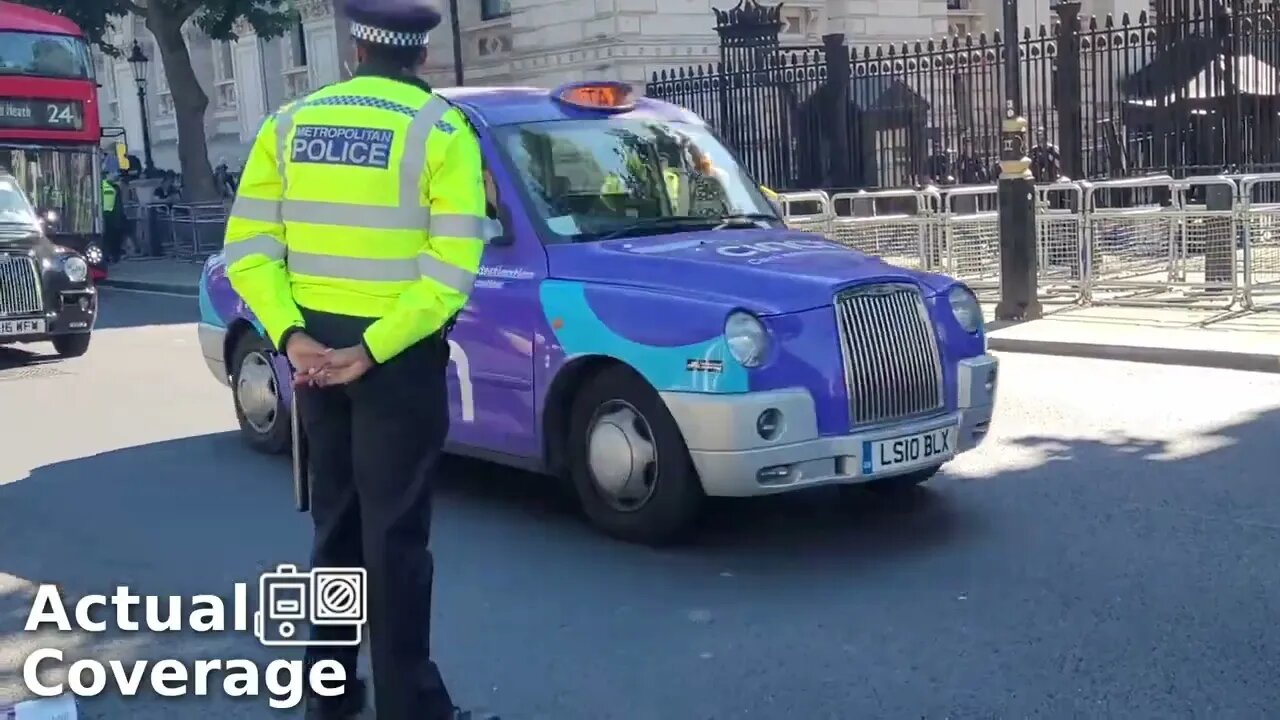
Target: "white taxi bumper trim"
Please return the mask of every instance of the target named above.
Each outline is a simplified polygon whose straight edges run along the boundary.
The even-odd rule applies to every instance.
[[[963,360],[957,366],[957,402],[956,411],[841,436],[818,436],[813,399],[802,389],[727,395],[669,392],[662,394],[685,439],[706,493],[712,496],[751,496],[772,494],[821,485],[856,483],[906,473],[943,462],[980,444],[987,434],[994,409],[998,360],[986,355]],[[955,445],[948,453],[914,465],[905,465],[873,475],[862,474],[863,442],[896,438],[943,427],[956,427]],[[782,411],[782,429],[772,441],[760,437],[755,424],[761,413],[770,408]],[[758,480],[760,470],[787,467],[785,477],[765,482]]]

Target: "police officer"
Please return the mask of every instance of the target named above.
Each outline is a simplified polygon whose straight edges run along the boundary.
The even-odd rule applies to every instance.
[[[261,322],[270,340],[293,364],[302,426],[310,445],[314,567],[364,567],[367,571],[368,634],[378,720],[464,720],[483,716],[456,709],[429,651],[433,560],[428,548],[434,468],[449,426],[446,381],[448,329],[471,292],[481,256],[485,198],[479,142],[462,114],[414,75],[426,56],[427,35],[442,19],[427,0],[345,0],[360,67],[353,79],[325,87],[276,111],[261,127],[245,166],[226,231],[225,253],[229,280]],[[356,717],[365,705],[365,685],[355,679],[358,647],[308,647],[307,661],[334,658],[345,666],[349,680],[342,697],[309,697],[306,717],[327,720]],[[311,633],[317,641],[340,640],[340,628],[315,627]]]
[[[122,209],[119,200],[119,190],[111,180],[104,176],[101,182],[101,189],[103,205],[103,230],[106,260],[109,264],[119,262],[122,253],[124,229],[124,221]]]

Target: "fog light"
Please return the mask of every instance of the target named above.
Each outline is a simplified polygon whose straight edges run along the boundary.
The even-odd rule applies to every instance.
[[[79,309],[84,312],[88,312],[90,307],[90,300],[86,297],[81,297],[78,302]]]
[[[758,471],[757,476],[757,481],[761,484],[768,484],[786,480],[790,476],[791,472],[790,466],[782,465],[784,466],[771,466]]]
[[[997,370],[993,368],[989,370],[985,384],[985,388],[988,393],[994,390],[996,384],[997,374]]]
[[[758,417],[756,426],[758,434],[762,439],[769,440],[774,440],[782,433],[783,427],[783,413],[775,408],[769,408],[762,412]]]

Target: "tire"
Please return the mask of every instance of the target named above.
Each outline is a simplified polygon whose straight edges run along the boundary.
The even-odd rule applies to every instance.
[[[78,333],[76,334],[59,335],[52,338],[52,343],[58,355],[63,358],[73,358],[83,356],[89,348],[91,333]]]
[[[607,534],[621,540],[654,546],[675,543],[690,536],[705,498],[702,487],[677,424],[660,397],[645,380],[627,366],[612,366],[589,378],[577,391],[571,415],[568,454],[569,475],[584,513],[593,524]],[[610,471],[611,478],[601,482],[602,471]],[[608,488],[621,486],[622,492],[611,492]],[[647,441],[652,453],[643,447]]]
[[[233,403],[242,438],[252,449],[265,454],[283,454],[291,448],[291,432],[289,412],[280,394],[272,360],[276,353],[266,340],[253,331],[242,333],[231,355],[231,383]]]

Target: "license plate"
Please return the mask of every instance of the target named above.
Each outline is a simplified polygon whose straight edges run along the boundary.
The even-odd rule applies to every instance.
[[[863,441],[862,474],[875,474],[889,470],[929,464],[951,457],[954,453],[957,429],[954,425],[914,434],[882,440]]]
[[[43,334],[45,331],[45,321],[40,319],[31,319],[9,320],[0,319],[0,336],[11,336],[37,334]]]

